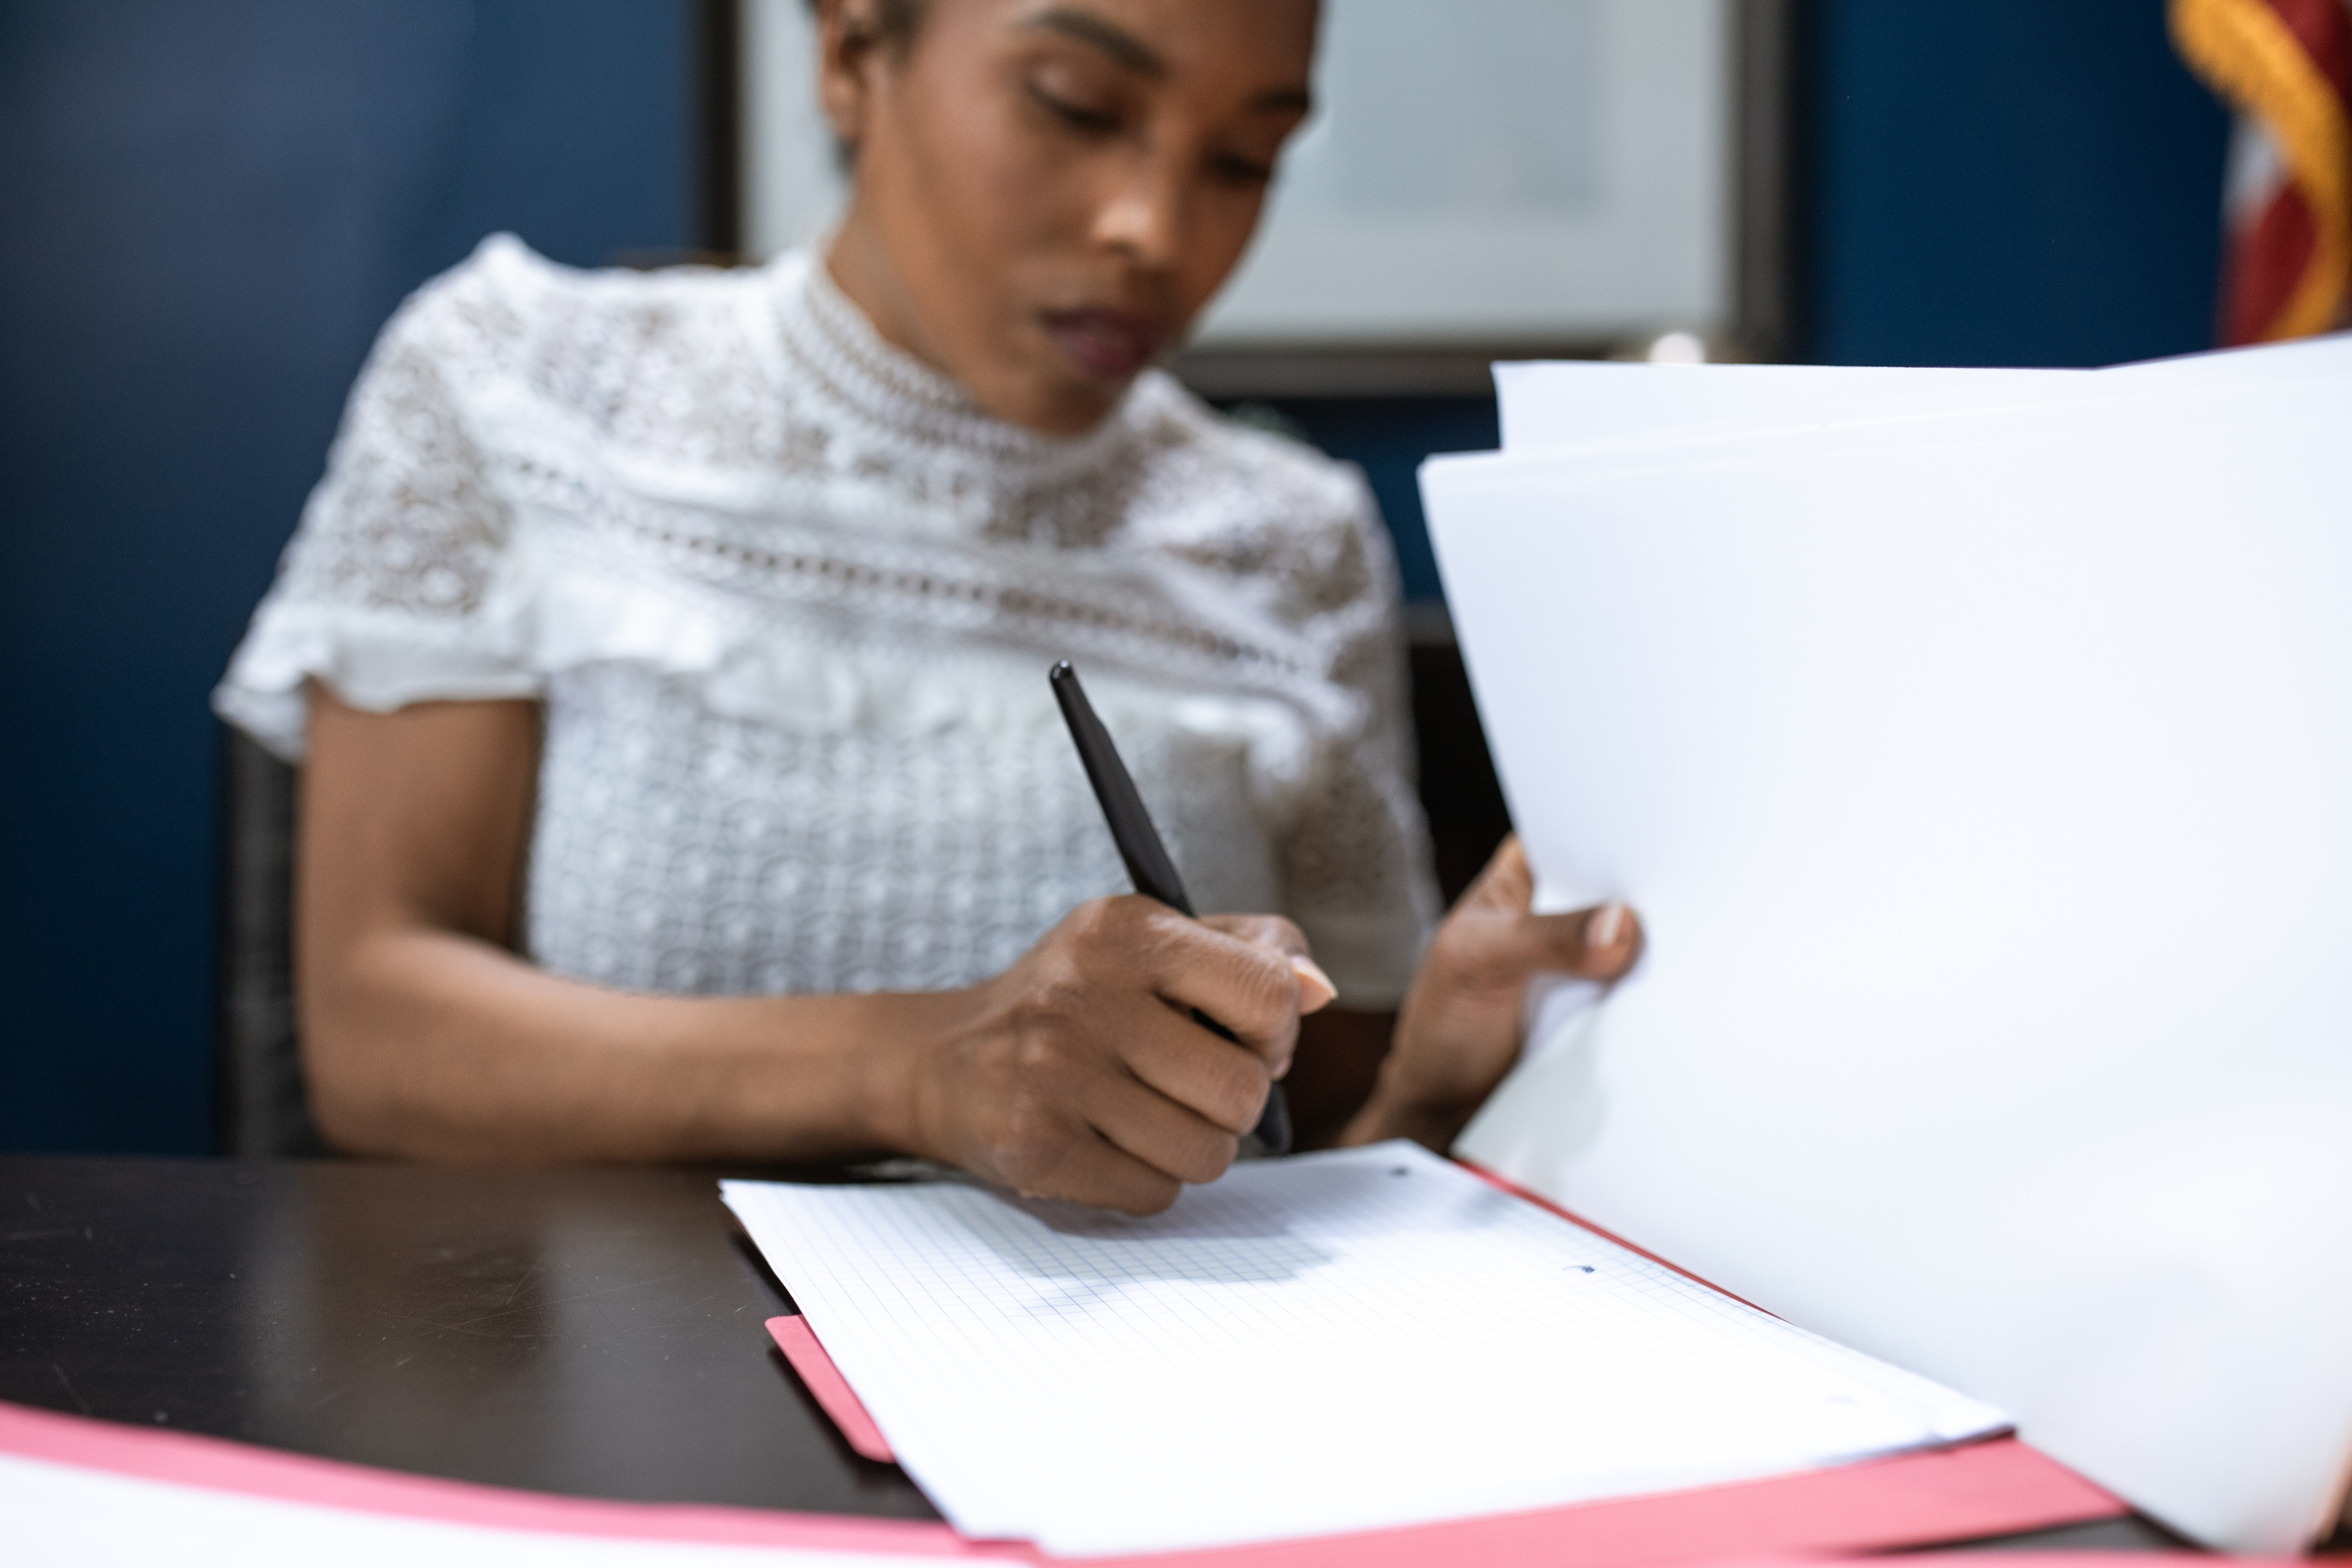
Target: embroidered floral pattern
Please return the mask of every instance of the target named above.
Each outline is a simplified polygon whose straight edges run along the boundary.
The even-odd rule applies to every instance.
[[[1073,904],[1125,882],[1042,679],[1052,658],[1081,659],[1204,908],[1279,908],[1301,921],[1350,1002],[1393,1002],[1434,912],[1408,762],[1392,563],[1360,479],[1307,451],[1225,422],[1157,374],[1084,437],[1050,438],[987,417],[950,383],[887,344],[805,257],[755,271],[581,274],[549,266],[503,237],[408,301],[386,330],[354,392],[322,481],[215,704],[288,755],[300,750],[300,681],[330,679],[350,700],[383,707],[425,697],[537,693],[547,706],[538,818],[530,869],[530,952],[551,969],[634,989],[735,994],[941,987],[1000,971]]]

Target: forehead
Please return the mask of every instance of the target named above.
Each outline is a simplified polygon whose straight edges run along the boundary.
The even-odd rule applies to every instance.
[[[1319,7],[1316,0],[930,0],[936,9],[961,12],[960,19],[1005,33],[1053,37],[1095,50],[1123,68],[1171,80],[1200,76],[1243,77],[1269,85],[1303,86],[1311,65]]]

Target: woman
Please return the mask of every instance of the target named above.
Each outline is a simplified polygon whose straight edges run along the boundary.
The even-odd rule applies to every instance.
[[[1218,419],[1149,365],[1181,337],[1241,256],[1284,141],[1305,116],[1317,10],[1298,0],[822,0],[822,95],[856,171],[851,206],[825,250],[742,273],[573,274],[499,238],[412,299],[383,331],[281,572],[215,700],[223,712],[305,767],[298,971],[310,1081],[322,1130],[347,1149],[443,1159],[833,1159],[894,1152],[940,1159],[1025,1191],[1149,1214],[1226,1168],[1276,1079],[1394,1042],[1346,1137],[1449,1139],[1517,1054],[1520,991],[1534,972],[1622,973],[1638,939],[1622,909],[1530,916],[1526,867],[1511,846],[1433,938],[1423,831],[1408,780],[1393,566],[1354,473]],[[1045,669],[1076,658],[1204,909],[1285,911],[1189,920],[1131,894],[1051,703]],[[1190,1019],[1194,1007],[1235,1031],[1227,1044]]]

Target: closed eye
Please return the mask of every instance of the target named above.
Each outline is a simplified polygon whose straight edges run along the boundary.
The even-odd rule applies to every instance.
[[[1115,133],[1120,127],[1118,117],[1112,112],[1090,108],[1054,95],[1033,84],[1027,89],[1034,100],[1072,129],[1088,136],[1105,136]]]

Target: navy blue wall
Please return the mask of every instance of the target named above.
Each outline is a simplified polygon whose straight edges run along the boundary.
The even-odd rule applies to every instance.
[[[1807,357],[1830,364],[2094,365],[2210,347],[2219,245],[2219,204],[2227,129],[2224,113],[2170,51],[2160,0],[1812,0],[1805,37]]]
[[[1303,435],[1327,454],[1360,465],[1393,535],[1404,594],[1409,600],[1433,602],[1443,597],[1435,558],[1422,512],[1417,479],[1419,463],[1431,453],[1486,450],[1499,446],[1499,420],[1493,397],[1431,396],[1390,398],[1307,398],[1281,400],[1277,409]]]
[[[1800,8],[1797,358],[1821,363],[2041,366],[2105,364],[2210,347],[2219,258],[2219,202],[2229,125],[2224,111],[2172,54],[2160,0],[1810,0]],[[1391,525],[1409,596],[1433,599],[1441,595],[1412,473],[1426,454],[1495,444],[1491,400],[1283,400],[1276,405],[1328,451],[1363,463]]]
[[[6,0],[0,11],[0,1148],[194,1152],[208,1149],[215,733],[205,700],[320,468],[342,398],[374,331],[403,294],[499,226],[570,262],[690,243],[690,9],[679,0],[421,0],[364,5],[287,0]]]
[[[342,395],[376,327],[403,293],[499,226],[578,264],[692,244],[688,0],[0,0],[0,1148],[195,1151],[208,1144],[215,731],[204,701],[318,470]],[[1805,351],[1824,363],[2089,364],[2201,347],[2211,315],[2223,117],[2168,54],[2158,0],[1812,0],[1805,29]],[[1288,403],[1285,410],[1327,448],[1365,463],[1396,531],[1411,591],[1436,591],[1410,474],[1423,453],[1492,444],[1490,402],[1442,399]]]

